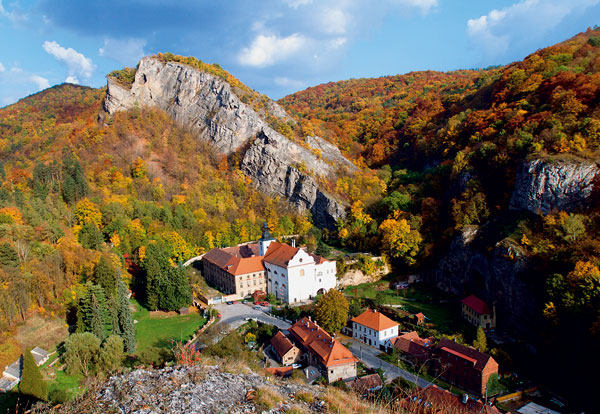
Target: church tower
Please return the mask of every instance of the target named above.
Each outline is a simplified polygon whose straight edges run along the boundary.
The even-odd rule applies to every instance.
[[[262,228],[263,228],[262,236],[259,240],[258,242],[259,248],[259,256],[264,256],[266,253],[269,246],[271,242],[275,240],[270,234],[270,230],[266,221],[265,221]]]

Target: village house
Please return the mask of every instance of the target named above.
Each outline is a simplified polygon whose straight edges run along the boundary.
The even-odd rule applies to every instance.
[[[496,320],[495,307],[494,305],[491,311],[489,307],[485,302],[474,295],[470,295],[462,300],[462,314],[463,318],[476,327],[480,327],[485,330],[494,329],[496,326]]]
[[[366,375],[362,377],[356,379],[350,383],[351,388],[355,390],[358,394],[362,396],[366,396],[370,393],[380,390],[383,386],[383,382],[379,374],[375,373],[375,374]]]
[[[384,351],[392,347],[390,340],[398,336],[398,324],[386,316],[375,310],[367,309],[366,311],[351,320],[352,324],[352,336],[368,345],[378,348]]]
[[[498,363],[489,355],[478,351],[474,348],[459,344],[443,337],[435,347],[434,352],[436,359],[435,367],[436,375],[440,375],[443,379],[467,391],[481,396],[486,395],[487,382],[492,374],[498,374]]]
[[[338,380],[351,380],[356,378],[357,369],[356,365],[358,361],[346,347],[334,339],[316,323],[309,318],[304,317],[289,328],[290,340],[295,343],[302,352],[302,357],[305,363],[319,368],[321,373],[329,384]]]
[[[404,358],[413,363],[423,363],[429,358],[432,350],[433,350],[434,338],[420,338],[416,331],[408,332],[390,340],[394,348],[401,352]]]
[[[0,392],[7,392],[16,386],[20,382],[22,374],[23,364],[23,356],[21,356],[11,364],[5,367],[0,378]],[[37,366],[44,364],[49,359],[50,353],[42,348],[36,347],[30,351]]]
[[[407,412],[419,414],[502,414],[499,410],[493,406],[487,405],[481,400],[469,398],[466,394],[461,397],[454,394],[435,385],[431,385],[423,389],[417,389],[408,397],[399,401],[400,407]]]
[[[296,362],[300,354],[300,351],[280,330],[270,341],[272,348],[276,356],[277,361],[283,365],[290,365]]]
[[[327,260],[317,255],[311,254],[300,248],[277,242],[270,234],[270,230],[265,222],[261,239],[256,243],[220,249],[216,248],[206,253],[202,259],[204,277],[210,283],[217,287],[223,292],[230,295],[229,300],[237,300],[252,295],[257,291],[262,291],[273,294],[277,299],[289,303],[294,303],[312,299],[319,294],[323,294],[336,287],[336,262]]]

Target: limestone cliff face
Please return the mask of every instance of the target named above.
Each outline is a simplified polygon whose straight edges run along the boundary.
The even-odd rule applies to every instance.
[[[430,280],[443,290],[463,297],[469,294],[475,294],[485,300],[489,305],[496,304],[498,326],[504,329],[511,328],[525,336],[536,331],[536,324],[539,320],[540,305],[537,301],[535,282],[527,256],[523,254],[519,246],[508,240],[499,240],[491,251],[486,250],[478,240],[478,227],[468,226],[453,240],[447,253],[434,269],[426,275]]]
[[[551,163],[543,160],[525,161],[517,173],[515,187],[510,204],[510,209],[523,209],[536,213],[540,212],[546,214],[553,210],[572,211],[584,207],[592,192],[594,179],[599,174],[600,170],[596,163],[584,163],[557,161]]]
[[[272,129],[262,117],[251,107],[242,102],[230,84],[218,77],[177,62],[163,62],[151,56],[141,60],[133,83],[129,89],[109,77],[107,96],[103,107],[109,114],[137,107],[156,107],[163,110],[179,123],[195,131],[199,137],[214,144],[215,149],[225,155],[245,149],[241,168],[263,192],[287,198],[298,210],[310,210],[316,224],[323,227],[333,228],[337,219],[345,216],[345,205],[318,188],[318,176],[330,177],[341,167],[353,172],[357,168],[342,155],[336,147],[318,137],[307,137],[305,147],[293,142]],[[271,100],[266,106],[270,114],[283,120],[290,119],[285,111]]]

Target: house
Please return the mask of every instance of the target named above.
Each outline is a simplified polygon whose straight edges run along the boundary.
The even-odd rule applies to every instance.
[[[295,363],[300,354],[300,350],[295,346],[292,343],[280,330],[270,341],[272,347],[275,353],[277,361],[284,365],[290,365]]]
[[[498,374],[498,363],[489,355],[478,351],[471,347],[459,344],[449,339],[443,338],[435,347],[434,352],[436,359],[435,365],[436,375],[440,375],[443,379],[469,392],[479,395],[485,395],[487,385],[489,378],[492,374]]]
[[[485,302],[474,295],[470,295],[462,300],[462,314],[463,318],[476,327],[480,327],[485,330],[496,328],[496,320],[495,307],[494,305],[491,311],[489,307]]]
[[[289,328],[290,339],[303,353],[302,357],[306,364],[317,366],[329,384],[338,380],[350,380],[356,378],[356,365],[358,361],[348,349],[340,343],[334,339],[316,323],[309,318],[304,317]]]
[[[206,253],[202,259],[203,275],[208,282],[216,286],[223,292],[229,295],[237,295],[237,300],[252,295],[257,291],[272,293],[278,299],[288,303],[295,303],[311,299],[335,287],[337,282],[336,275],[336,262],[327,260],[317,255],[311,254],[300,248],[277,242],[270,234],[270,230],[265,221],[261,238],[255,243],[220,249],[216,248]]]
[[[359,395],[364,396],[370,393],[378,390],[383,387],[383,382],[379,374],[375,373],[376,374],[367,375],[356,379],[350,383],[351,388],[353,388]]]
[[[469,398],[466,394],[461,397],[454,394],[435,385],[431,385],[423,389],[417,389],[408,397],[399,401],[400,408],[408,412],[418,414],[502,414],[497,408],[486,404],[480,400]]]
[[[423,363],[429,358],[433,347],[434,338],[420,338],[416,331],[405,333],[397,337],[390,340],[394,348],[402,352],[403,355],[409,360],[414,363]]]
[[[3,377],[5,377],[12,380],[20,381],[22,373],[23,357],[21,356],[18,360],[7,366],[3,372]]]
[[[352,336],[360,340],[368,345],[373,346],[382,350],[386,350],[392,346],[389,340],[398,336],[398,324],[386,316],[376,310],[368,309],[366,311],[351,320],[352,324]]]
[[[516,410],[517,413],[524,414],[561,414],[558,412],[532,402],[529,402],[529,403],[520,408]]]
[[[423,325],[426,317],[425,316],[423,313],[420,312],[414,315],[414,317],[415,323],[420,326],[421,325]]]
[[[303,371],[306,377],[306,380],[308,384],[312,384],[315,380],[321,376],[321,371],[320,369],[316,367],[311,365],[312,366],[305,367]]]
[[[47,351],[37,346],[31,350],[31,353],[38,367],[39,366],[43,364],[49,359],[50,353]]]

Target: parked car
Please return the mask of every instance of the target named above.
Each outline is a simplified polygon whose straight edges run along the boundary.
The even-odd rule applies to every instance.
[[[252,307],[254,308],[252,309],[258,310],[262,310],[261,306],[257,305],[256,305]]]
[[[221,318],[222,315],[219,313],[218,315],[217,313],[217,318]]]
[[[265,307],[269,306],[269,302],[264,301],[260,303],[261,305]]]
[[[294,369],[298,369],[301,368],[301,364],[295,363],[294,363],[290,366]]]
[[[254,304],[255,305],[260,305],[260,302],[259,301],[255,301]]]
[[[232,305],[233,302],[229,301],[227,301],[226,304],[228,305]]]

